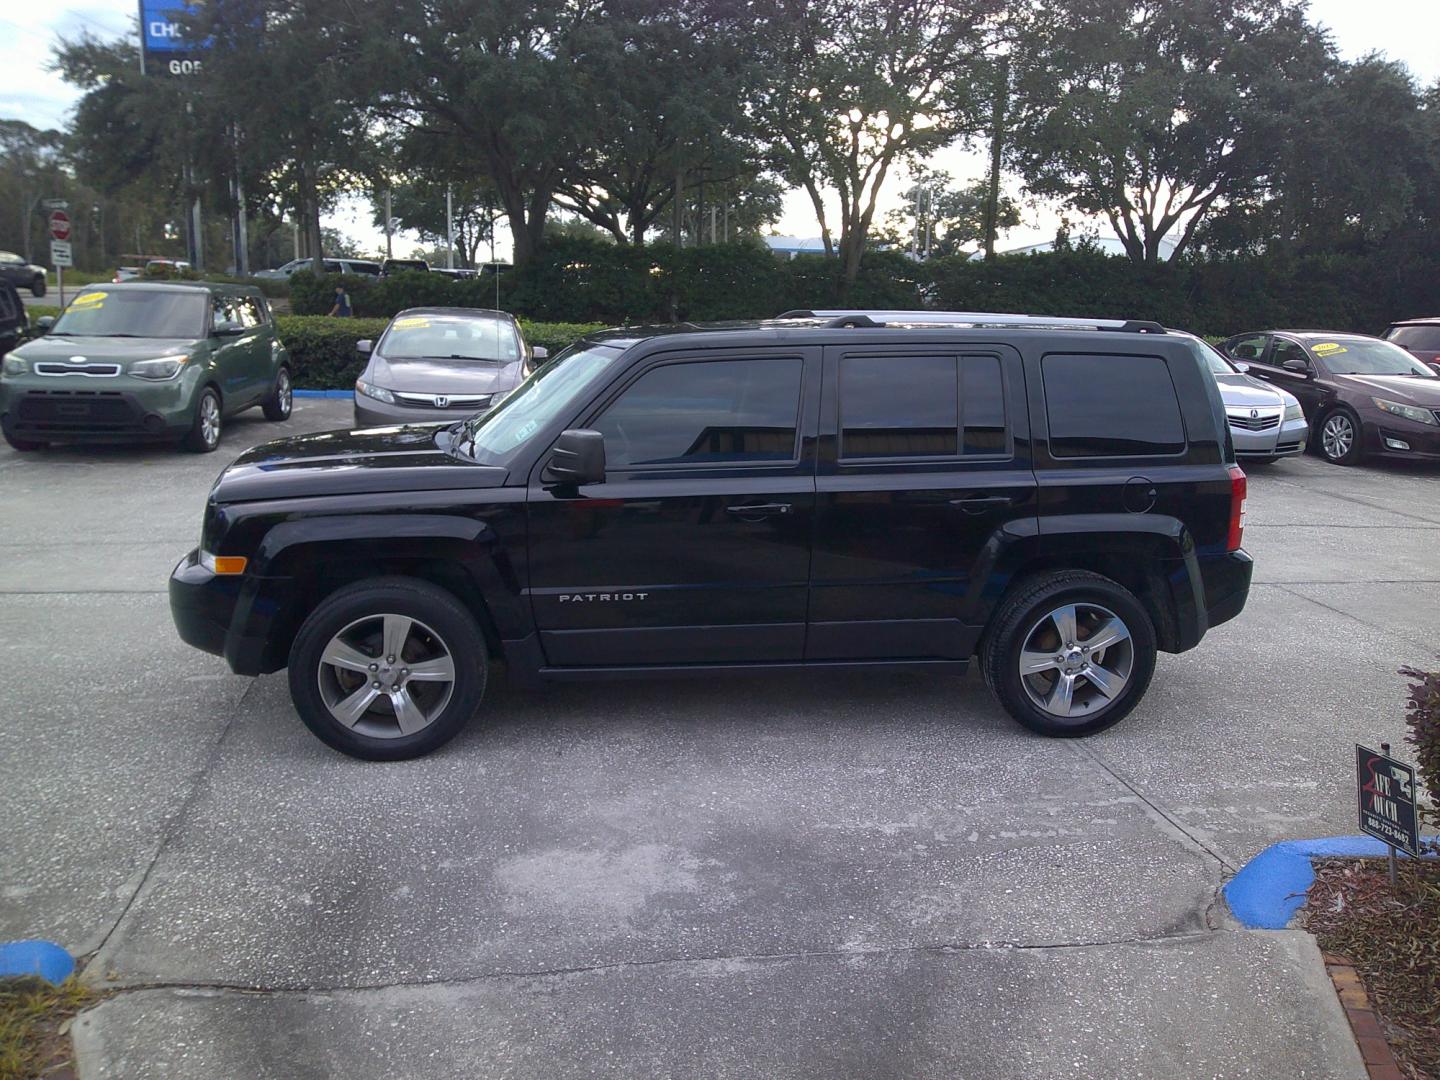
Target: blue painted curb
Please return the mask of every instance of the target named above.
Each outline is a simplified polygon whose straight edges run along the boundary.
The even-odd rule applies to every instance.
[[[326,390],[296,389],[292,391],[294,397],[313,398],[349,398],[353,396],[353,390]]]
[[[1311,860],[1318,857],[1385,856],[1389,850],[1386,844],[1367,836],[1346,836],[1304,840],[1287,841],[1271,845],[1245,864],[1222,889],[1232,914],[1248,928],[1284,929],[1303,904],[1314,877]]]
[[[75,971],[75,962],[72,956],[62,947],[52,942],[37,940],[0,943],[0,978],[38,976],[53,984],[59,985]]]

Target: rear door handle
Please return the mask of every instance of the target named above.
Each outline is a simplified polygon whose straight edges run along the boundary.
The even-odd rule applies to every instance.
[[[791,509],[791,504],[785,503],[770,503],[766,504],[748,504],[725,507],[727,513],[743,518],[758,519],[770,516],[788,514]]]
[[[1010,506],[1014,501],[1012,497],[1001,495],[991,495],[989,496],[967,496],[950,500],[950,505],[956,507],[969,514],[979,514],[991,509],[997,509]]]

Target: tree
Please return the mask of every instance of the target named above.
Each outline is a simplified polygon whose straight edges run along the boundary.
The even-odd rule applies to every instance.
[[[839,252],[842,291],[854,283],[880,194],[891,169],[901,160],[917,160],[979,129],[982,121],[974,90],[1000,0],[824,0],[803,4],[779,0],[756,0],[757,32],[769,78],[762,84],[753,109],[767,136],[774,164],[783,177],[809,193],[828,253]],[[838,195],[840,210],[838,246],[834,240],[824,205],[827,187]]]
[[[7,208],[0,220],[0,246],[21,252],[28,261],[33,261],[35,239],[40,218],[38,211],[40,198],[59,194],[62,185],[69,186],[59,160],[62,138],[59,132],[37,129],[22,120],[0,120],[0,204]]]
[[[1176,254],[1185,250],[1210,209],[1223,200],[1242,200],[1264,189],[1294,131],[1294,116],[1336,61],[1324,34],[1307,22],[1304,3],[1292,0],[1055,0],[1037,31],[1036,45],[1050,65],[1020,91],[1029,96],[1029,121],[1015,148],[1015,158],[1029,189],[1087,214],[1104,214],[1134,262],[1158,263],[1163,238],[1178,232]]]
[[[912,183],[902,196],[903,204],[887,213],[884,239],[894,247],[941,256],[959,255],[966,245],[985,243],[991,214],[989,183],[978,181],[964,187],[956,187],[949,173],[919,167],[912,170]],[[1021,224],[1020,208],[1014,200],[1002,194],[998,196],[994,210],[994,227],[997,231]]]
[[[443,253],[447,239],[446,191],[447,183],[440,175],[415,173],[391,187],[391,210],[399,228],[417,231],[422,241]],[[500,213],[498,196],[485,178],[470,177],[467,181],[449,181],[457,263],[460,268],[476,267],[480,245],[491,239],[492,226]],[[382,201],[375,207],[374,224],[383,227],[384,206]]]

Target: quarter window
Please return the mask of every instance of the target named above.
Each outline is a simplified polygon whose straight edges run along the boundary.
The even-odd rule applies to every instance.
[[[846,459],[887,458],[953,458],[962,454],[998,454],[1006,451],[1004,388],[999,358],[991,356],[845,356],[840,363],[841,458]]]
[[[797,424],[801,394],[802,362],[798,357],[674,363],[651,369],[624,391],[593,425],[605,435],[607,464],[617,466],[773,462],[789,462],[796,458]]]
[[[1173,455],[1184,450],[1186,443],[1177,395],[1165,361],[1160,357],[1103,355],[1050,355],[1043,358],[1042,369],[1052,457]]]

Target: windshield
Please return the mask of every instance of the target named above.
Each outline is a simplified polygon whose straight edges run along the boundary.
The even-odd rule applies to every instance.
[[[172,338],[196,338],[204,336],[208,292],[202,290],[148,289],[84,291],[67,307],[50,332],[51,336],[98,336]]]
[[[490,317],[423,315],[398,316],[389,326],[377,349],[386,360],[432,358],[513,362],[520,359],[520,346],[515,329],[509,321]]]
[[[1429,378],[1437,377],[1432,371],[1403,349],[1389,342],[1363,338],[1344,338],[1331,341],[1321,341],[1310,345],[1310,350],[1331,374],[1386,375],[1410,375]]]
[[[494,462],[507,457],[545,427],[591,385],[622,352],[611,346],[578,343],[563,351],[536,371],[498,406],[463,422],[458,432],[457,449],[471,454],[477,461]]]

